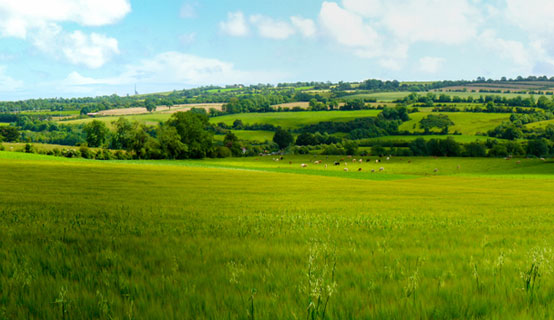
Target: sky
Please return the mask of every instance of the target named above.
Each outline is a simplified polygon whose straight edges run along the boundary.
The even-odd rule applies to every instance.
[[[371,78],[386,80],[446,80],[511,77],[534,75],[554,76],[554,1],[542,0],[256,0],[0,0],[0,100],[134,94],[135,84],[139,93],[169,91],[208,85],[247,84],[307,81],[359,81]]]

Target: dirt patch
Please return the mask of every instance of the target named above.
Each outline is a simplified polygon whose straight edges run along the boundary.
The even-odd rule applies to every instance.
[[[309,102],[290,102],[292,103],[287,103],[275,105],[272,105],[271,107],[276,109],[280,107],[283,108],[287,108],[291,109],[295,107],[299,107],[303,109],[308,109],[309,107]]]

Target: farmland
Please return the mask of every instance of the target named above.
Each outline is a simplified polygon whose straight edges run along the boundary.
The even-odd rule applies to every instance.
[[[509,114],[476,113],[455,112],[457,113],[442,113],[447,115],[453,121],[455,125],[451,127],[451,132],[457,131],[463,134],[470,135],[474,135],[479,132],[483,133],[498,126],[504,121],[509,121]],[[403,123],[400,129],[405,130],[413,130],[413,132],[421,132],[414,128],[421,119],[427,115],[424,113],[410,114],[411,120]]]
[[[551,214],[554,164],[537,160],[512,161],[489,159],[438,159],[420,158],[384,160],[385,172],[371,174],[366,171],[377,164],[363,163],[364,172],[345,172],[339,167],[310,164],[312,157],[288,157],[280,164],[269,157],[194,161],[153,161],[99,162],[14,153],[0,152],[1,233],[0,250],[0,316],[6,318],[249,318],[305,318],[311,311],[322,316],[323,304],[317,305],[318,297],[325,300],[325,318],[489,318],[498,318],[508,314],[530,319],[545,318],[552,313],[552,259],[553,223]],[[537,273],[541,284],[526,281]],[[300,169],[300,162],[310,163],[309,168]]]

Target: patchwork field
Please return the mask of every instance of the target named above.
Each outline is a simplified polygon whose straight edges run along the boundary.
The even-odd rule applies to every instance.
[[[53,319],[109,318],[126,319],[180,319],[371,318],[388,319],[411,318],[512,318],[527,319],[548,318],[554,313],[553,245],[554,237],[554,162],[536,160],[470,159],[396,158],[360,163],[346,157],[339,167],[332,165],[339,157],[287,157],[279,162],[270,157],[191,161],[145,161],[105,162],[59,158],[0,151],[0,318]],[[369,172],[382,166],[385,171]]]

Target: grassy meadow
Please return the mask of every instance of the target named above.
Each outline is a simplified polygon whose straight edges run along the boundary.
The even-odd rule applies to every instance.
[[[553,243],[554,239],[554,162],[531,159],[394,158],[360,163],[346,157],[339,167],[332,164],[340,157],[289,157],[277,162],[271,157],[173,161],[98,161],[60,158],[0,151],[0,319],[224,319],[325,319],[365,318],[370,319],[439,318],[536,319],[551,318],[554,313]]]
[[[400,130],[407,130],[413,132],[423,132],[418,125],[420,120],[430,114],[436,115],[443,114],[447,115],[454,123],[455,125],[450,127],[450,132],[457,131],[465,135],[474,135],[477,133],[485,133],[489,130],[493,129],[501,124],[505,121],[509,121],[510,114],[494,113],[482,113],[460,112],[442,112],[434,113],[421,112],[410,114],[410,120],[404,123],[400,126]]]

